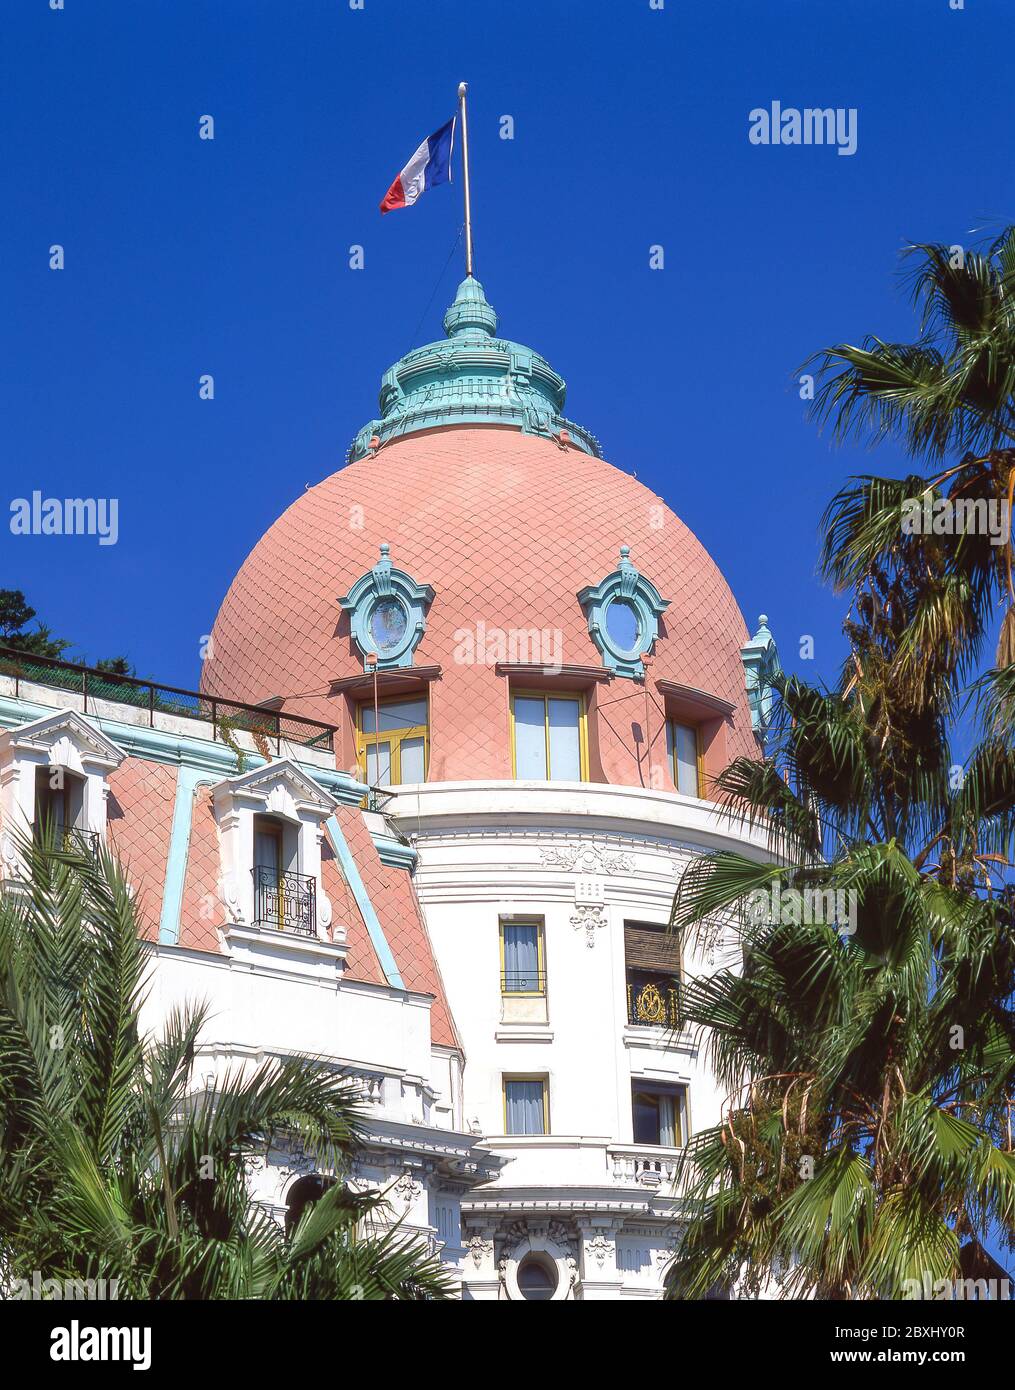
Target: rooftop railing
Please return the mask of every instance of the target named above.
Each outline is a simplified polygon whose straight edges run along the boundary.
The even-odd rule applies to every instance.
[[[334,751],[334,726],[260,706],[221,698],[81,665],[0,646],[0,675],[14,678],[16,698],[23,682],[38,684],[82,696],[84,713],[88,714],[90,702],[94,713],[97,702],[114,702],[148,713],[148,724],[154,728],[156,715],[193,719],[211,723],[213,740],[227,742],[238,731],[273,742],[277,755],[282,741],[316,749]]]

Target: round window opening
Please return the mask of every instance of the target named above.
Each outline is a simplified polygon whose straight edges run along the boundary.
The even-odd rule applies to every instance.
[[[393,598],[384,598],[377,602],[370,613],[369,624],[370,634],[380,652],[389,651],[398,646],[405,636],[407,625],[407,616],[404,608],[398,600]]]
[[[558,1281],[555,1268],[551,1273],[551,1268],[540,1259],[528,1255],[519,1266],[517,1274],[518,1286],[523,1298],[528,1301],[551,1301],[556,1290]]]
[[[615,599],[608,604],[605,616],[606,630],[612,644],[622,652],[632,652],[638,647],[641,626],[638,614],[634,606],[625,600]]]

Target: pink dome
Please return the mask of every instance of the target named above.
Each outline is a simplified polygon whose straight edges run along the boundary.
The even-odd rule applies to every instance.
[[[462,659],[462,635],[542,629],[561,634],[561,661],[568,670],[557,680],[587,690],[591,777],[635,786],[649,782],[643,730],[647,726],[653,764],[666,764],[662,717],[689,708],[703,727],[710,720],[704,765],[712,773],[737,754],[756,754],[739,652],[749,633],[723,575],[697,539],[663,502],[634,478],[578,447],[502,425],[461,425],[407,434],[343,468],[298,498],[260,540],[242,565],[217,615],[202,685],[210,693],[254,702],[281,695],[285,710],[339,726],[338,765],[355,767],[354,705],[370,693],[354,679],[363,675],[363,658],[337,599],[377,563],[380,544],[389,543],[392,564],[435,592],[407,680],[423,667],[430,696],[430,781],[511,778],[508,679],[525,683],[521,673],[498,672],[492,652],[470,664]],[[603,663],[576,594],[617,569],[620,545],[628,545],[632,563],[668,601],[645,680],[594,680]]]

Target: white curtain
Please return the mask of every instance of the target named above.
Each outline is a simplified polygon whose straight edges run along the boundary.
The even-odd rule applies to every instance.
[[[659,1125],[659,1143],[663,1146],[675,1147],[677,1143],[677,1135],[676,1098],[671,1095],[660,1095],[658,1099]]]
[[[504,924],[504,964],[505,976],[504,987],[506,992],[536,991],[539,987],[538,974],[538,927],[534,924]]]
[[[543,1082],[537,1081],[508,1081],[506,1085],[507,1132],[511,1134],[532,1135],[544,1134]]]

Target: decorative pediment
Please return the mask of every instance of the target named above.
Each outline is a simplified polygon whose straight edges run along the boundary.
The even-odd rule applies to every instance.
[[[595,586],[588,586],[579,592],[578,599],[586,613],[590,634],[602,656],[604,666],[622,676],[639,677],[644,675],[642,656],[651,651],[658,633],[658,618],[669,605],[651,581],[641,574],[630,560],[630,547],[622,545],[618,567]]]
[[[219,783],[211,791],[217,806],[228,799],[242,799],[256,804],[259,811],[295,821],[308,814],[323,819],[332,813],[336,804],[335,800],[292,760],[288,758],[272,762]]]
[[[435,597],[431,585],[418,583],[403,571],[392,566],[389,544],[380,545],[380,559],[374,567],[355,582],[347,594],[338,600],[342,608],[350,613],[350,624],[352,635],[364,658],[364,669],[368,669],[367,655],[376,655],[378,670],[412,666],[414,652],[425,631],[427,609]]]
[[[0,734],[0,761],[21,755],[30,756],[44,754],[50,764],[61,765],[81,775],[89,773],[106,773],[120,766],[126,755],[124,750],[76,711],[63,709]]]

